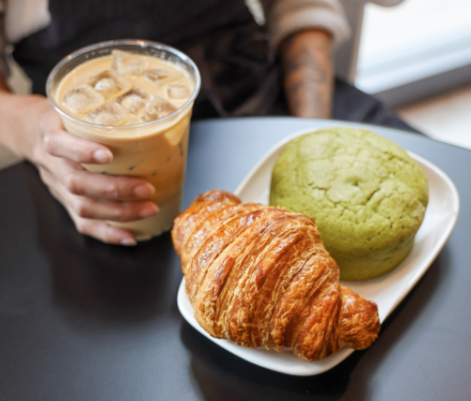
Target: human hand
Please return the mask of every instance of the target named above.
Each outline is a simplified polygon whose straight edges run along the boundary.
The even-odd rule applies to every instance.
[[[23,113],[27,112],[29,117],[27,123],[16,125],[16,131],[21,133],[20,137],[24,138],[23,145],[16,144],[17,153],[28,159],[38,167],[41,178],[51,193],[66,209],[79,232],[110,244],[135,245],[136,241],[134,236],[130,231],[110,225],[105,220],[124,222],[150,217],[158,212],[158,208],[152,201],[140,200],[155,193],[155,188],[145,180],[133,177],[106,175],[88,172],[81,165],[82,163],[93,164],[105,164],[110,162],[114,156],[108,148],[100,144],[77,137],[65,131],[60,116],[45,98],[31,95],[30,99],[23,99]]]

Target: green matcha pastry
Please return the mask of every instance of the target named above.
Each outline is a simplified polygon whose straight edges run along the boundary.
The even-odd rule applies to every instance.
[[[428,186],[425,174],[417,164],[402,148],[385,138],[367,130],[344,128],[329,128],[310,133],[294,139],[284,148],[273,169],[270,196],[270,205],[285,207],[289,210],[309,215],[315,220],[326,248],[337,262],[344,280],[360,280],[369,279],[385,273],[397,266],[407,255],[413,246],[414,238],[423,220],[428,200]]]

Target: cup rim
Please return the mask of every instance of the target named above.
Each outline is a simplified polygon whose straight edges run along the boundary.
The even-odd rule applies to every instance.
[[[119,40],[112,40],[95,43],[78,49],[61,59],[49,73],[46,83],[46,93],[55,110],[64,117],[77,123],[101,130],[114,131],[122,131],[155,125],[159,125],[172,119],[177,116],[189,107],[194,101],[199,92],[201,85],[201,77],[198,68],[192,59],[184,53],[173,47],[156,41],[136,39],[121,39]],[[151,47],[171,53],[177,56],[194,70],[195,80],[195,87],[193,93],[185,103],[175,111],[164,117],[157,120],[139,124],[116,126],[110,126],[93,123],[78,118],[64,110],[59,106],[51,92],[53,80],[59,70],[69,62],[77,57],[93,50],[118,46],[120,45],[132,45],[140,47]]]

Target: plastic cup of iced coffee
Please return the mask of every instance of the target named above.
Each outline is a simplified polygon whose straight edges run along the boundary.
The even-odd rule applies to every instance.
[[[103,174],[134,176],[147,179],[157,190],[149,199],[158,205],[160,212],[155,216],[130,222],[109,222],[110,224],[130,230],[139,241],[149,239],[170,229],[174,219],[180,211],[188,145],[188,139],[193,102],[200,88],[200,77],[197,67],[189,57],[176,49],[156,42],[141,40],[118,40],[94,44],[78,50],[61,60],[50,73],[46,87],[48,98],[61,116],[66,130],[74,135],[103,144],[111,150],[114,156],[111,163],[103,165],[88,164],[83,166],[90,171]]]

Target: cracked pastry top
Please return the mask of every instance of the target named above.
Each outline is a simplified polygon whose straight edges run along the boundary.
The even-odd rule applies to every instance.
[[[398,145],[381,136],[366,130],[339,127],[320,130],[295,138],[284,148],[273,169],[270,193],[270,204],[308,215],[314,219],[327,249],[339,265],[342,280],[360,280],[372,278],[385,273],[395,267],[407,256],[413,245],[415,235],[423,220],[428,200],[428,184],[425,174],[415,161]]]

